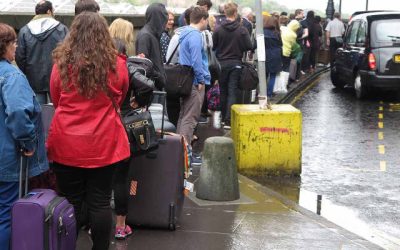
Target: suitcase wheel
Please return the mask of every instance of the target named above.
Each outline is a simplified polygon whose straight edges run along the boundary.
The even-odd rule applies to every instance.
[[[169,230],[171,231],[175,231],[176,229],[176,225],[172,223],[170,223],[168,227]]]

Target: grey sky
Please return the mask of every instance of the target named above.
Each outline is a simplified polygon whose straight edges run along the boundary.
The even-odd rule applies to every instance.
[[[327,6],[328,0],[300,0],[302,1],[294,0],[278,0],[279,3],[287,6],[287,7],[295,9],[295,8],[310,9],[326,11],[325,10]],[[369,10],[380,10],[384,9],[393,10],[400,10],[400,0],[369,0]],[[366,4],[366,0],[342,0],[342,13],[352,13],[361,10],[365,10]],[[335,4],[339,4],[339,0],[334,0]]]

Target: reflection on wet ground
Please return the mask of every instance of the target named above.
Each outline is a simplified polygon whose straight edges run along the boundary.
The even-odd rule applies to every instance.
[[[398,93],[376,92],[371,99],[359,101],[354,96],[354,92],[348,88],[341,90],[333,88],[328,73],[320,77],[320,82],[311,89],[294,105],[302,111],[303,117],[303,141],[302,172],[301,179],[258,177],[251,177],[256,181],[280,193],[311,211],[387,249],[396,249],[400,243],[400,213],[398,209],[400,205],[400,161],[399,152],[400,134],[397,130],[400,126],[400,99]]]

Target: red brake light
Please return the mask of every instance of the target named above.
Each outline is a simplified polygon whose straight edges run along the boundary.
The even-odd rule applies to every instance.
[[[373,53],[370,53],[368,57],[369,68],[372,70],[375,70],[376,68],[376,59]]]

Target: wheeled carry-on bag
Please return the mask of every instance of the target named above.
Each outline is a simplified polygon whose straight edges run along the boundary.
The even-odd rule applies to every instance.
[[[11,212],[12,223],[11,226],[11,250],[75,250],[77,233],[76,228],[76,223],[73,206],[63,197],[57,196],[56,192],[50,189],[34,189],[28,192],[28,159],[21,155],[20,174],[20,188],[19,193],[20,198],[13,204]]]
[[[127,224],[131,225],[174,230],[182,209],[184,201],[184,159],[183,138],[178,135],[163,135],[163,124],[162,126],[161,137],[159,140],[159,144],[158,148],[148,153],[132,158],[130,163],[129,176],[129,196],[128,207]],[[161,92],[157,92],[156,94],[164,95],[163,105],[165,108],[165,93]]]

